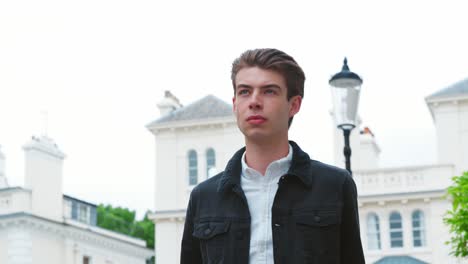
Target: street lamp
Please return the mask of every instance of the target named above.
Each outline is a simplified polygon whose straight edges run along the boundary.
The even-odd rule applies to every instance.
[[[347,63],[347,59],[345,57],[342,70],[331,77],[329,83],[331,87],[335,119],[337,127],[343,130],[344,138],[345,142],[344,151],[346,162],[346,169],[352,174],[350,161],[351,151],[349,140],[350,134],[352,129],[355,128],[360,91],[361,86],[363,82],[361,78],[355,73],[350,71]]]

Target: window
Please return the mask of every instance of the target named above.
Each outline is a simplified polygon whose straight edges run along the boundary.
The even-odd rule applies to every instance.
[[[402,220],[401,215],[397,212],[392,212],[389,219],[389,224],[391,248],[399,248],[403,247],[403,239]]]
[[[375,213],[370,213],[367,217],[367,231],[368,249],[371,250],[376,250],[381,249],[380,234],[379,218],[378,217]]]
[[[215,152],[212,148],[208,148],[206,152],[206,167],[207,171],[206,172],[207,178],[214,175],[210,175],[210,169],[215,168],[216,163]]]
[[[91,258],[88,256],[83,256],[83,264],[91,264]]]
[[[84,204],[79,204],[78,207],[79,209],[78,214],[78,218],[77,220],[84,223],[89,223],[88,206],[87,206]]]
[[[86,204],[76,201],[71,201],[71,218],[75,220],[83,223],[90,224],[90,213],[91,207]]]
[[[422,211],[421,210],[417,210],[412,213],[412,221],[413,241],[413,246],[416,247],[422,247],[426,245],[425,238],[425,230],[424,215]]]
[[[188,154],[188,159],[189,179],[189,185],[196,185],[198,181],[198,169],[197,154],[195,150],[190,150]]]

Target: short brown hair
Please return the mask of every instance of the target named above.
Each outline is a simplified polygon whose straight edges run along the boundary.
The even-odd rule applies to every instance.
[[[303,98],[304,96],[304,89],[305,75],[302,69],[292,57],[284,52],[276,49],[267,48],[265,49],[258,49],[248,50],[241,54],[239,58],[235,59],[232,65],[231,78],[234,90],[234,94],[236,88],[235,79],[238,72],[245,67],[258,67],[262,69],[271,70],[275,71],[281,74],[285,79],[287,87],[287,101],[294,96],[299,95]],[[292,121],[292,116],[289,121],[289,126]]]

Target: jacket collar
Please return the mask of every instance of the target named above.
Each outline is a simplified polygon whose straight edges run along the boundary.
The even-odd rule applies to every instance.
[[[312,173],[310,163],[310,159],[307,153],[301,150],[299,146],[293,141],[289,141],[289,143],[292,147],[293,153],[291,165],[287,173],[287,175],[298,177],[305,186],[309,188],[312,186]],[[243,154],[245,151],[245,146],[243,148],[237,151],[234,155],[229,161],[223,173],[217,189],[219,192],[223,192],[227,190],[231,190],[234,186],[240,186],[240,180],[242,167],[241,165],[241,161]]]

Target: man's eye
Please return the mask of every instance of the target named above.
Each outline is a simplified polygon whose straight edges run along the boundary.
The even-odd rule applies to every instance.
[[[273,89],[266,89],[265,92],[265,94],[275,94],[275,90]]]
[[[249,91],[246,89],[242,89],[244,90],[239,90],[238,93],[238,95],[244,95],[248,94]]]

